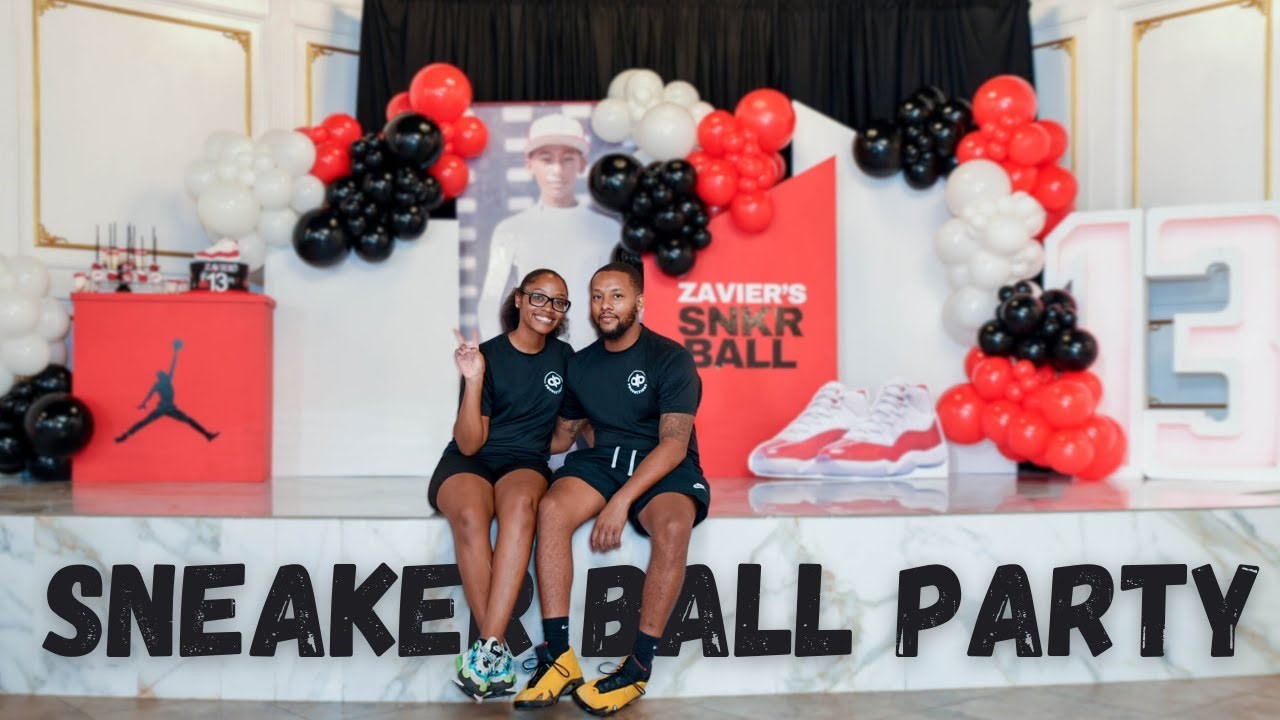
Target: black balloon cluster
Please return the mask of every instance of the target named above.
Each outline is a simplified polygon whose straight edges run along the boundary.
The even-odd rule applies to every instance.
[[[352,143],[349,150],[351,166],[351,175],[333,181],[327,189],[325,205],[302,216],[295,228],[293,245],[300,257],[309,264],[325,267],[341,262],[351,250],[368,262],[381,262],[392,254],[395,238],[410,239],[419,237],[426,228],[429,213],[443,203],[444,195],[439,182],[427,172],[443,153],[444,139],[439,127],[427,117],[408,112],[395,118],[385,126],[382,136],[371,133]]]
[[[653,252],[659,269],[668,275],[679,276],[688,273],[694,265],[697,251],[706,248],[712,239],[707,226],[711,220],[706,205],[695,192],[697,178],[694,166],[682,159],[655,162],[643,169],[635,158],[622,154],[611,154],[600,159],[591,168],[589,183],[591,194],[598,204],[623,215],[624,220],[620,243],[614,254],[615,258],[630,261],[646,252]]]
[[[1031,361],[1038,367],[1046,365],[1063,372],[1085,370],[1095,362],[1098,350],[1095,338],[1087,331],[1077,327],[1077,311],[1075,299],[1065,290],[1049,289],[1036,297],[1034,284],[1025,281],[1013,286],[1004,286],[999,291],[1000,304],[995,319],[984,324],[978,334],[979,348],[987,355],[1011,356]]]
[[[93,417],[83,402],[71,396],[71,372],[61,365],[50,365],[37,375],[14,384],[8,393],[0,398],[0,474],[16,474],[25,470],[30,478],[37,480],[69,480],[71,476],[71,456],[88,444],[93,432]]]
[[[947,177],[958,163],[955,153],[961,139],[975,128],[970,103],[962,98],[948,99],[943,91],[935,86],[929,85],[921,88],[899,104],[893,121],[876,120],[854,137],[853,158],[863,172],[876,177],[889,177],[901,170],[908,185],[916,189],[924,189],[933,185],[939,177]]]

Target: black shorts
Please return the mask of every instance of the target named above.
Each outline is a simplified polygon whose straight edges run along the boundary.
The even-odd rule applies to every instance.
[[[428,500],[431,507],[438,511],[437,499],[440,488],[448,478],[456,474],[467,473],[477,475],[485,479],[492,485],[509,473],[516,470],[527,469],[536,471],[549,481],[552,473],[545,459],[537,458],[531,459],[497,455],[481,455],[467,456],[447,449],[442,456],[430,480],[428,492]]]
[[[569,453],[562,467],[556,471],[552,481],[564,477],[577,477],[590,485],[608,501],[627,481],[648,452],[609,447],[605,448],[589,448]],[[695,526],[707,517],[711,498],[709,484],[696,463],[687,458],[671,472],[652,486],[631,505],[628,519],[641,535],[649,535],[639,522],[639,514],[654,497],[669,492],[687,495],[694,501],[696,508]]]

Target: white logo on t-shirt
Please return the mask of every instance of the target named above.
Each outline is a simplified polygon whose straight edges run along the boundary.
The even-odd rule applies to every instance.
[[[563,379],[558,373],[552,371],[547,373],[544,379],[544,385],[548,391],[554,394],[560,394],[563,388]]]
[[[634,394],[642,394],[647,388],[647,379],[645,373],[640,370],[635,370],[630,373],[627,381],[628,389]]]
[[[692,485],[693,490],[694,489],[699,489],[706,490],[705,486],[701,483],[696,483]]]

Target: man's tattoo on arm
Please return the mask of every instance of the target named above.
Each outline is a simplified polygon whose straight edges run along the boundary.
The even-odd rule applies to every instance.
[[[687,443],[691,436],[694,425],[694,416],[689,414],[675,413],[661,415],[659,437],[660,441],[671,439]]]

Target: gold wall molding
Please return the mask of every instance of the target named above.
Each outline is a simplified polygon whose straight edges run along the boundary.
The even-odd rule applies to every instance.
[[[306,46],[305,106],[305,120],[308,127],[313,126],[313,65],[319,58],[336,54],[348,55],[358,57],[358,50],[317,43],[308,42]]]
[[[1070,79],[1069,84],[1070,116],[1068,120],[1071,145],[1070,162],[1071,170],[1078,176],[1078,157],[1077,153],[1078,143],[1077,133],[1078,123],[1078,76],[1077,43],[1075,36],[1068,36],[1063,38],[1034,45],[1033,49],[1059,50],[1065,52],[1069,59],[1069,67]]]
[[[1139,145],[1138,138],[1139,100],[1139,45],[1145,36],[1168,21],[1226,8],[1253,9],[1261,13],[1265,19],[1263,71],[1264,76],[1263,111],[1263,199],[1270,200],[1272,196],[1271,172],[1272,164],[1272,137],[1274,130],[1272,126],[1272,0],[1227,0],[1135,21],[1132,27],[1131,69],[1131,101],[1132,107],[1131,124],[1131,199],[1133,207],[1139,207]]]
[[[251,33],[247,30],[96,3],[85,0],[33,0],[32,25],[33,71],[33,137],[35,245],[68,249],[95,250],[94,245],[71,243],[64,237],[49,231],[43,223],[41,215],[41,151],[40,18],[48,12],[68,8],[73,6],[136,18],[213,31],[235,42],[243,49],[245,57],[244,86],[245,111],[244,116],[246,135],[252,136],[252,70]],[[162,250],[157,254],[178,257],[190,257],[191,253]]]

